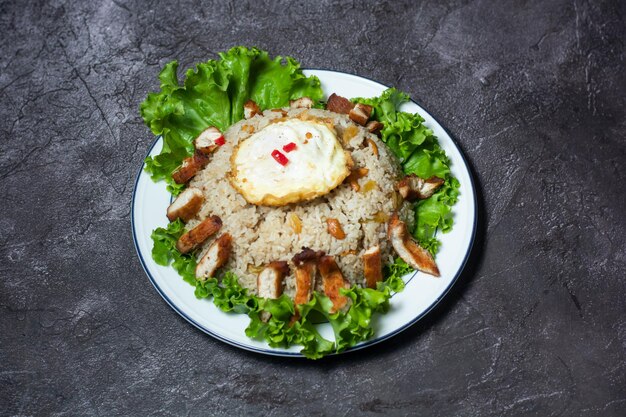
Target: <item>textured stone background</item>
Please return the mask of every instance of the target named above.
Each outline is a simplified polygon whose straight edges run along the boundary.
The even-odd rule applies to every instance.
[[[289,415],[588,416],[618,416],[626,410],[626,249],[624,21],[626,2],[549,1],[311,2],[234,1],[230,3],[101,1],[0,2],[0,389],[0,415]],[[406,90],[447,127],[465,151],[475,170],[483,209],[475,255],[455,289],[433,313],[406,332],[375,348],[317,362],[271,358],[234,349],[199,332],[174,313],[150,286],[132,246],[129,212],[134,176],[152,139],[136,111],[147,92],[157,89],[157,72],[166,61],[179,58],[184,68],[237,44],[257,45],[273,53],[294,55],[306,66],[330,68],[360,74]]]

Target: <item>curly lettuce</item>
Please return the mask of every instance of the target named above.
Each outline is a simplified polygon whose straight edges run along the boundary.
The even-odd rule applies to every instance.
[[[165,266],[171,265],[184,280],[190,284],[195,285],[196,281],[195,275],[196,259],[193,254],[183,254],[178,251],[176,247],[176,243],[185,230],[185,225],[179,218],[176,221],[169,223],[166,228],[158,228],[153,231],[151,235],[153,242],[152,257],[158,265]]]
[[[181,86],[177,77],[178,61],[173,61],[165,65],[159,76],[160,92],[150,93],[139,108],[145,123],[155,135],[163,136],[163,147],[160,154],[146,159],[146,170],[155,181],[165,180],[169,191],[176,195],[183,187],[172,180],[171,175],[184,159],[193,153],[193,139],[209,126],[215,126],[223,131],[243,118],[243,104],[249,99],[254,100],[262,110],[287,106],[291,100],[306,96],[318,102],[323,96],[319,79],[313,76],[307,77],[302,73],[299,63],[292,58],[279,56],[271,59],[266,51],[239,46],[219,54],[220,60],[210,60],[186,71],[185,78]]]
[[[440,242],[436,237],[438,230],[444,233],[450,231],[453,224],[452,207],[458,200],[460,183],[451,173],[450,161],[431,130],[423,124],[424,120],[420,115],[404,112],[399,110],[402,104],[409,101],[408,95],[393,88],[384,91],[380,97],[370,98],[357,98],[353,100],[373,107],[371,119],[384,123],[384,127],[381,133],[381,139],[400,161],[405,174],[414,174],[423,178],[428,178],[436,176],[445,180],[444,184],[434,195],[427,199],[418,201],[415,206],[415,227],[412,233],[422,246],[435,255],[439,248]]]
[[[249,315],[250,322],[245,331],[248,337],[266,341],[270,346],[286,348],[296,345],[302,346],[301,353],[309,359],[318,359],[328,354],[340,352],[372,337],[374,333],[371,323],[374,314],[383,314],[388,311],[390,298],[394,293],[402,291],[404,287],[403,276],[411,271],[410,267],[400,259],[385,267],[384,272],[386,279],[378,285],[377,289],[362,288],[357,286],[342,290],[343,294],[350,298],[351,302],[348,311],[331,313],[332,301],[325,295],[315,292],[309,302],[298,307],[299,316],[298,320],[293,320],[296,310],[293,300],[285,295],[275,299],[266,299],[257,297],[241,286],[235,274],[228,271],[219,279],[213,277],[202,281],[195,278],[196,257],[192,254],[181,254],[176,248],[176,242],[184,231],[184,224],[179,220],[171,223],[165,228],[158,228],[151,234],[154,244],[152,254],[154,260],[160,265],[167,266],[171,264],[187,283],[195,287],[194,295],[200,299],[212,299],[213,303],[222,311]],[[322,321],[329,321],[334,333],[334,341],[328,340],[321,336],[317,329],[317,324]],[[263,320],[264,316],[269,316],[269,320]]]

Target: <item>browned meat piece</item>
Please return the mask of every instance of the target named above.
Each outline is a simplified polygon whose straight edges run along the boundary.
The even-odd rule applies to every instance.
[[[334,313],[345,308],[348,304],[349,300],[347,296],[340,294],[340,288],[349,288],[349,283],[344,278],[337,264],[332,256],[322,256],[319,261],[319,269],[323,282],[324,293],[332,301],[333,305],[330,313]]]
[[[295,100],[291,100],[290,103],[290,108],[294,109],[299,108],[305,108],[309,109],[313,107],[314,103],[312,99],[308,97],[302,97],[300,98]]]
[[[257,104],[257,103],[252,100],[248,100],[244,105],[244,117],[245,119],[249,119],[253,117],[258,114],[261,114],[261,110]]]
[[[349,113],[349,118],[356,123],[361,124],[359,125],[365,126],[369,119],[371,112],[373,108],[371,106],[359,103],[357,103],[354,107]]]
[[[377,135],[380,136],[380,133],[384,127],[383,123],[376,121],[369,121],[366,125],[366,127],[369,132]]]
[[[275,261],[270,263],[261,271],[257,277],[257,288],[258,296],[262,298],[275,299],[279,297],[282,293],[282,289],[284,277],[289,274],[289,268],[287,262],[283,261]],[[260,317],[262,321],[266,322],[270,319],[271,315],[268,311],[262,311]]]
[[[221,131],[215,127],[211,126],[204,130],[194,141],[194,146],[196,150],[205,155],[209,155],[213,153],[220,145],[224,143],[224,139],[223,135]]]
[[[181,184],[185,184],[190,180],[202,169],[208,164],[209,160],[207,156],[201,152],[196,150],[193,156],[184,159],[180,167],[173,172],[172,177],[176,183]]]
[[[220,229],[222,225],[222,221],[219,217],[214,215],[209,217],[192,229],[182,235],[178,240],[176,246],[180,253],[187,253],[197,248]]]
[[[194,188],[187,188],[179,194],[172,204],[167,208],[167,216],[170,221],[174,221],[179,218],[186,222],[195,216],[200,209],[202,204],[204,201],[204,197],[200,189]]]
[[[304,263],[311,262],[317,263],[320,257],[326,254],[322,251],[314,251],[311,249],[306,247],[302,247],[302,251],[295,255],[292,259],[292,261],[296,267],[303,265]]]
[[[436,264],[432,256],[427,250],[423,248],[410,236],[405,223],[401,221],[395,212],[389,220],[387,232],[388,238],[391,242],[394,249],[401,258],[414,269],[439,277],[440,273]]]
[[[304,246],[302,251],[294,256],[292,260],[296,268],[295,272],[296,284],[296,293],[294,299],[294,303],[297,305],[306,303],[310,300],[314,286],[316,274],[317,274],[317,265],[319,258],[323,256],[325,252],[319,251],[314,251]]]
[[[347,99],[343,97],[337,95],[333,93],[328,99],[326,106],[326,109],[333,112],[343,114],[349,114],[355,105]]]
[[[275,299],[279,297],[282,293],[282,286],[284,277],[289,274],[289,268],[287,262],[283,261],[275,261],[270,263],[261,271],[257,277],[257,291],[259,297]]]
[[[195,272],[197,278],[203,281],[214,276],[216,271],[227,262],[231,252],[232,246],[232,238],[230,234],[225,233],[213,242],[206,253],[198,263]]]
[[[295,272],[296,286],[296,292],[294,298],[294,302],[295,306],[306,303],[310,300],[312,293],[317,268],[315,263],[309,262],[297,267]]]
[[[431,197],[438,188],[444,183],[444,179],[439,178],[434,176],[427,179],[422,179],[414,174],[410,174],[400,181],[397,185],[398,190],[402,197],[408,201],[413,201],[419,199],[425,199]]]
[[[377,287],[377,283],[383,281],[382,268],[382,261],[380,247],[377,245],[370,248],[362,254],[364,269],[364,274],[367,287],[375,289]]]

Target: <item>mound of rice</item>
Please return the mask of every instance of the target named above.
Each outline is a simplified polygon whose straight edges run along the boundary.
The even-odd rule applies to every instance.
[[[386,219],[400,204],[399,215],[409,226],[414,222],[410,203],[401,203],[393,188],[401,175],[401,169],[396,159],[378,137],[350,121],[347,116],[323,110],[284,109],[283,112],[269,110],[248,120],[239,121],[225,132],[226,144],[215,153],[207,167],[195,176],[190,185],[203,190],[205,202],[196,219],[189,221],[187,228],[193,228],[207,216],[217,215],[223,220],[223,226],[218,235],[227,232],[233,236],[233,249],[229,261],[223,270],[230,270],[237,275],[242,286],[256,292],[256,279],[259,268],[272,261],[289,260],[292,273],[285,281],[285,293],[293,295],[295,283],[291,258],[304,247],[322,251],[334,256],[344,276],[352,284],[364,285],[361,254],[373,245],[380,245],[384,263],[393,262],[392,249],[386,238]],[[356,168],[365,166],[370,172],[358,182],[362,188],[356,193],[346,181],[326,195],[307,202],[278,207],[255,206],[248,203],[231,185],[226,176],[230,168],[230,157],[236,144],[245,140],[277,118],[301,116],[303,110],[308,116],[331,119],[341,142],[348,126],[357,126],[349,128],[350,136],[355,135],[342,145],[350,152]],[[339,240],[327,233],[326,218],[333,218],[339,221],[346,235],[345,239]],[[377,145],[379,156],[375,155],[367,140],[373,141]],[[201,257],[214,239],[210,239],[202,246]],[[301,230],[297,234],[293,226],[301,221]]]

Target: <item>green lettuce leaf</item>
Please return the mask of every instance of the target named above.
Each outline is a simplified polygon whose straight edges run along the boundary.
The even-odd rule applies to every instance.
[[[153,242],[152,257],[158,265],[167,266],[171,263],[173,268],[182,276],[184,280],[192,285],[196,285],[195,271],[196,265],[196,258],[191,254],[181,254],[176,248],[176,243],[178,239],[185,231],[184,224],[179,218],[177,220],[168,224],[167,228],[158,228],[153,231],[151,235]]]
[[[303,346],[301,353],[311,359],[316,359],[332,352],[340,352],[372,337],[374,333],[371,323],[372,315],[386,313],[389,308],[389,301],[394,292],[402,291],[404,287],[401,275],[395,275],[407,271],[400,265],[386,281],[379,284],[378,289],[361,288],[357,286],[341,291],[352,300],[348,311],[331,313],[333,303],[325,295],[315,292],[309,302],[299,306],[300,317],[298,321],[290,324],[294,309],[293,301],[285,295],[275,300],[260,300],[259,311],[250,314],[251,322],[245,333],[250,337],[267,340],[272,347],[288,347],[295,344]],[[324,339],[316,329],[311,317],[316,314],[330,323],[334,333],[335,342]],[[272,315],[268,322],[262,322],[261,317],[264,311]]]
[[[323,95],[318,78],[304,76],[297,61],[292,58],[278,56],[271,60],[266,51],[239,46],[219,54],[220,60],[210,60],[186,71],[184,82],[180,86],[177,74],[178,62],[173,61],[165,65],[159,76],[161,91],[149,94],[139,108],[144,121],[154,134],[163,136],[163,147],[160,154],[146,159],[146,170],[155,181],[164,180],[168,183],[168,190],[177,195],[184,187],[173,182],[171,175],[183,159],[193,153],[193,139],[208,126],[215,126],[224,131],[230,126],[243,118],[243,104],[251,98],[263,109],[288,106],[290,100],[306,96],[310,97],[315,101],[320,101]]]
[[[239,284],[236,275],[228,271],[220,277],[211,277],[203,281],[195,279],[196,258],[191,254],[182,255],[176,248],[176,241],[184,231],[184,224],[178,220],[169,224],[167,228],[158,228],[151,234],[154,244],[152,254],[155,261],[160,265],[166,266],[171,264],[184,280],[195,287],[195,296],[200,299],[212,299],[214,304],[222,311],[249,315],[250,322],[244,333],[249,337],[267,341],[270,346],[287,348],[294,345],[302,346],[301,353],[311,359],[318,359],[332,352],[340,352],[372,337],[374,333],[371,323],[372,316],[377,313],[384,314],[389,308],[389,300],[393,293],[402,291],[404,287],[402,276],[411,271],[409,266],[399,259],[384,268],[385,281],[379,284],[377,289],[360,288],[355,286],[342,292],[351,299],[350,308],[345,312],[331,313],[332,303],[329,298],[316,292],[308,303],[299,306],[299,320],[292,321],[296,310],[292,299],[285,295],[275,299],[263,299],[251,294]],[[319,321],[316,317],[321,317],[330,322],[336,340],[330,341],[321,336],[316,327]]]
[[[383,268],[383,275],[385,278],[385,284],[390,287],[393,292],[401,292],[404,288],[404,283],[402,277],[415,271],[410,267],[405,261],[398,257],[390,264],[385,264]]]
[[[415,227],[412,233],[422,246],[435,255],[439,248],[440,242],[436,237],[438,230],[444,233],[450,231],[453,224],[452,207],[458,200],[460,183],[451,173],[450,161],[431,130],[423,125],[424,119],[419,115],[400,111],[400,106],[410,100],[408,95],[393,88],[384,91],[380,97],[370,98],[357,98],[352,101],[371,105],[373,109],[371,118],[383,123],[384,127],[381,133],[382,140],[400,160],[405,174],[414,174],[422,178],[428,178],[436,176],[445,180],[444,185],[432,196],[428,199],[419,201],[414,205],[416,221]]]
[[[415,209],[416,225],[414,234],[423,247],[427,249],[434,254],[438,251],[440,242],[434,237],[438,229],[445,233],[451,230],[453,225],[452,207],[458,200],[460,184],[456,178],[448,175],[444,184],[434,195],[425,200],[421,200],[416,203]]]

